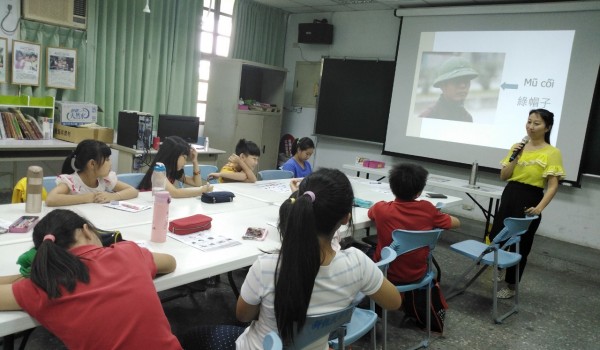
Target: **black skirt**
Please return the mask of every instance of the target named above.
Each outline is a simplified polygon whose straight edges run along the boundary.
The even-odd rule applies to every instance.
[[[504,228],[504,219],[510,217],[522,218],[525,217],[525,208],[536,207],[543,197],[544,193],[542,188],[514,181],[510,181],[505,188],[502,194],[500,205],[498,212],[495,216],[490,234],[490,241]],[[541,213],[539,218],[532,222],[531,227],[537,228],[541,219]]]

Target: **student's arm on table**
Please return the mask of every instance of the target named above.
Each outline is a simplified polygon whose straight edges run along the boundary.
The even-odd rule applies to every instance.
[[[179,188],[175,186],[168,181],[166,184],[166,190],[168,191],[172,198],[185,198],[201,196],[204,192],[210,192],[213,190],[213,186],[208,183],[202,186],[198,187],[193,187]]]
[[[114,198],[110,199],[113,200],[125,200],[134,198],[138,197],[139,192],[137,189],[130,185],[121,181],[118,181],[113,189],[114,194],[113,192],[112,194]]]
[[[21,308],[16,301],[12,288],[12,283],[13,283],[23,278],[21,275],[13,275],[11,276],[4,276],[0,277],[0,310],[2,311],[21,310]]]
[[[49,207],[62,206],[79,204],[90,203],[94,203],[95,193],[75,194],[71,194],[69,188],[65,183],[60,183],[49,193],[46,199],[46,205]]]
[[[152,254],[155,263],[157,267],[157,274],[164,274],[169,273],[174,271],[176,267],[176,260],[172,255],[163,253],[159,253],[153,252]]]

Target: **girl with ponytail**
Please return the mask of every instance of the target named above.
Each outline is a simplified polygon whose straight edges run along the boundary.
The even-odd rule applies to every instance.
[[[294,173],[294,178],[302,178],[312,174],[312,166],[308,161],[314,152],[315,148],[313,140],[308,137],[303,137],[298,139],[295,139],[292,145],[291,152],[293,156],[282,165],[281,169],[291,171]]]
[[[353,199],[352,187],[347,177],[337,169],[320,169],[307,177],[300,183],[298,191],[281,205],[279,228],[282,240],[281,249],[278,254],[267,254],[260,256],[250,269],[242,287],[236,310],[238,320],[252,323],[236,341],[237,349],[260,349],[265,335],[272,330],[277,331],[286,345],[294,342],[294,333],[302,329],[307,316],[339,310],[349,306],[359,292],[369,296],[386,309],[398,309],[401,304],[401,296],[371,260],[362,252],[354,248],[335,252],[331,245],[332,236],[341,225],[350,224]],[[327,339],[323,338],[313,344],[313,349],[327,349]]]
[[[57,186],[49,193],[46,199],[46,205],[50,207],[80,204],[85,203],[107,203],[113,200],[127,200],[138,196],[138,191],[130,185],[118,180],[115,172],[111,170],[111,149],[103,142],[89,139],[81,141],[76,148],[64,161],[61,174],[56,179]]]
[[[99,231],[88,221],[72,211],[57,208],[49,213],[34,227],[33,242],[37,252],[33,260],[29,279],[12,276],[0,278],[0,310],[24,310],[60,339],[70,349],[158,348],[163,349],[181,349],[179,342],[171,331],[152,280],[155,275],[172,272],[176,265],[175,259],[168,254],[152,253],[132,242],[123,241],[104,248],[99,237]]]

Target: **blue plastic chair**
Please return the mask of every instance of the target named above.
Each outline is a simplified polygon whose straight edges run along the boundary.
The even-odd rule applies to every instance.
[[[294,173],[290,171],[286,170],[263,170],[258,172],[258,181],[265,180],[290,179],[294,177]]]
[[[372,348],[376,350],[376,324],[378,316],[375,311],[375,303],[371,298],[370,303],[370,310],[366,310],[358,308],[354,310],[350,323],[346,325],[346,334],[344,338],[344,343],[348,345],[352,344],[366,334],[370,329],[371,333]],[[390,263],[396,259],[397,255],[395,251],[388,247],[384,247],[381,252],[381,260],[375,264],[382,270],[384,276],[387,276],[387,271]],[[382,319],[384,335],[387,331],[387,313],[382,313]],[[339,344],[337,339],[334,339],[329,342],[330,347],[334,349],[339,349]],[[384,338],[384,344],[383,349],[386,349],[386,342]],[[358,301],[362,300],[362,297],[358,297]]]
[[[57,176],[46,176],[44,177],[43,178],[43,186],[47,193],[48,193],[53,189],[56,187],[56,182]]]
[[[218,172],[218,168],[214,165],[210,165],[200,164],[199,167],[200,173],[202,180],[206,182],[207,178],[210,173]],[[190,178],[193,174],[193,165],[191,164],[187,164],[185,165],[184,166],[184,172],[186,176],[190,176]],[[210,180],[209,183],[213,184],[219,182],[216,180]]]
[[[307,316],[303,328],[294,337],[294,342],[288,346],[286,346],[286,350],[297,349],[304,349],[308,346],[316,341],[333,333],[338,339],[339,348],[344,348],[344,326],[350,322],[355,309],[355,305],[351,305],[343,309],[336,311],[319,315]]]
[[[263,341],[263,349],[266,350],[282,350],[283,348],[282,342],[280,338],[276,332],[272,331],[271,330],[265,337]]]
[[[135,188],[137,188],[140,183],[145,175],[145,173],[123,173],[121,174],[117,174],[117,179],[120,181],[130,185],[134,187]]]
[[[501,316],[498,316],[497,296],[498,288],[498,269],[508,268],[519,264],[521,257],[519,253],[519,248],[520,236],[527,231],[532,221],[538,218],[538,216],[531,216],[523,218],[507,218],[503,221],[505,226],[489,245],[475,240],[467,240],[456,243],[450,246],[450,249],[472,260],[473,264],[464,272],[450,290],[448,294],[447,300],[464,292],[488,267],[493,266],[493,319],[495,323],[501,323],[505,319],[518,311],[519,283],[519,268],[516,269],[516,278],[514,303],[510,310]],[[465,277],[480,265],[479,271],[461,288],[458,290],[457,285],[462,282]],[[516,247],[515,253],[504,250],[515,243]]]
[[[413,231],[396,229],[392,233],[392,243],[390,246],[396,253],[399,256],[423,247],[429,247],[429,253],[428,257],[427,270],[424,276],[420,281],[411,284],[395,286],[399,292],[405,292],[419,289],[426,288],[427,292],[426,305],[426,310],[431,310],[431,290],[436,272],[433,270],[432,253],[436,246],[440,235],[443,229],[437,229],[426,231]],[[431,313],[426,311],[426,328],[427,332],[425,338],[418,344],[410,349],[428,348],[431,335]],[[387,345],[387,328],[384,328],[384,346]],[[383,309],[383,316],[385,319],[387,311]]]

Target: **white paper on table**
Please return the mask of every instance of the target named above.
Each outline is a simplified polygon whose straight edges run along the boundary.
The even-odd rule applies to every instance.
[[[211,251],[217,249],[238,245],[242,244],[240,242],[233,239],[210,232],[212,230],[206,230],[200,232],[184,235],[179,235],[168,232],[167,235],[172,238],[183,243],[200,250],[205,251]]]
[[[104,206],[111,208],[125,211],[130,212],[138,212],[149,209],[153,206],[148,205],[138,204],[120,201],[121,202],[113,202],[104,204]]]

